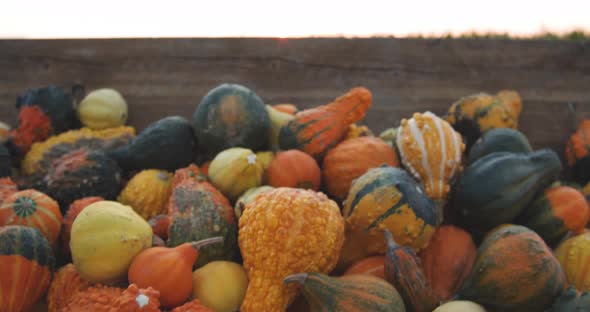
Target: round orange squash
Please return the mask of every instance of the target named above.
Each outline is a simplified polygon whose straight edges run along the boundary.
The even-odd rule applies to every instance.
[[[385,279],[384,265],[385,261],[385,256],[373,256],[361,260],[355,263],[346,270],[343,275],[366,274]]]
[[[47,239],[51,245],[54,243],[59,235],[62,222],[62,215],[58,203],[48,196],[36,190],[30,189],[13,193],[4,201],[0,207],[0,226],[5,225],[23,225],[37,228]]]
[[[399,167],[399,161],[396,153],[393,148],[380,139],[373,137],[360,137],[344,141],[328,152],[323,161],[322,172],[322,179],[326,187],[329,194],[339,200],[345,200],[353,181],[362,175],[369,169],[377,167],[386,164],[390,166]]]
[[[299,150],[289,150],[287,151],[279,152],[270,164],[266,172],[269,185],[275,187],[288,187],[319,190],[321,181],[321,175],[319,166],[313,157]]]
[[[419,253],[421,260],[423,270],[436,296],[441,300],[446,301],[450,299],[456,292],[460,288],[470,271],[477,252],[476,247],[469,233],[460,228],[449,225],[444,225],[437,229],[432,237],[428,246]]]

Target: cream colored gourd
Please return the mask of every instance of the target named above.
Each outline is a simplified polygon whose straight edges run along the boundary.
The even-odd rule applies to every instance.
[[[241,304],[244,298],[248,284],[247,274],[242,266],[236,263],[227,261],[213,261],[198,269],[193,272],[193,298],[198,299],[206,306],[213,309],[218,312],[231,312],[239,310]]]
[[[247,190],[251,188],[260,186],[261,184],[264,171],[263,165],[256,155],[251,150],[244,148],[230,148],[219,153],[213,160],[210,165],[208,172],[209,178],[213,185],[218,188],[221,192],[232,200],[235,200]]]
[[[144,249],[150,247],[152,242],[152,230],[149,224],[130,207],[113,201],[100,201],[87,206],[76,218],[72,225],[70,245],[74,265],[82,278],[94,283],[113,284],[125,280],[128,269],[134,257]]]
[[[436,308],[433,312],[487,312],[484,308],[478,304],[470,301],[450,301]]]
[[[116,127],[124,125],[127,120],[128,112],[127,103],[118,91],[108,88],[91,91],[80,103],[78,107],[78,116],[83,125],[92,129],[102,129]]]

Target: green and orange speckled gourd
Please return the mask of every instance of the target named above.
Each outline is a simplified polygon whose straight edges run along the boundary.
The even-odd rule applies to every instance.
[[[387,243],[387,250],[385,264],[385,276],[387,281],[393,285],[400,294],[404,301],[407,312],[429,312],[438,306],[438,299],[434,293],[422,269],[420,260],[412,248],[405,246],[399,246],[394,240],[389,230],[385,230],[385,239]]]
[[[511,90],[501,90],[496,95],[492,95],[485,93],[478,93],[463,97],[452,104],[448,111],[447,120],[457,131],[463,135],[468,150],[477,139],[485,132],[491,129],[498,128],[509,128],[516,129],[518,126],[518,121],[522,108],[522,101],[518,92]]]
[[[552,302],[565,290],[566,280],[563,270],[551,250],[537,234],[526,227],[515,225],[506,225],[496,229],[487,236],[480,246],[470,274],[459,291],[456,299],[473,301],[483,305],[493,310],[504,311],[543,311],[551,306]]]
[[[33,227],[38,229],[46,238],[50,244],[54,244],[58,237],[61,229],[62,221],[62,216],[58,203],[45,194],[35,190],[30,189],[13,193],[4,200],[0,206],[0,226],[9,225],[20,225]]]
[[[566,186],[555,186],[547,189],[534,200],[524,211],[518,218],[516,222],[525,226],[539,234],[549,246],[554,247],[569,233],[580,234],[585,228],[590,218],[590,208],[584,194],[572,187]]]
[[[329,149],[335,146],[343,140],[348,131],[350,125],[363,119],[372,101],[372,95],[370,91],[363,87],[357,87],[352,89],[345,94],[335,99],[332,103],[298,112],[293,119],[280,129],[279,136],[279,140],[280,148],[284,150],[293,149],[299,149],[313,156],[316,160],[321,161]]]
[[[43,179],[42,191],[49,195],[59,203],[63,214],[68,206],[76,200],[84,197],[95,196],[99,196],[109,200],[115,199],[121,190],[122,176],[121,170],[113,160],[100,151],[92,151],[82,148],[68,153],[62,156],[54,162]]]
[[[456,182],[453,189],[452,204],[457,213],[459,225],[471,233],[475,241],[479,242],[486,232],[499,225],[513,222],[534,199],[536,194],[556,181],[561,170],[561,162],[557,154],[548,148],[525,154],[505,152],[492,153],[481,158],[470,164]]]
[[[277,188],[262,193],[249,203],[239,221],[239,244],[243,259],[243,265],[248,276],[248,286],[244,300],[240,308],[241,312],[276,311],[284,311],[295,298],[297,294],[297,288],[284,286],[284,278],[290,275],[306,271],[326,274],[334,268],[344,239],[344,222],[337,204],[322,193],[294,188]]]
[[[387,246],[382,233],[382,229],[389,229],[399,244],[410,246],[416,250],[421,250],[427,246],[435,230],[436,224],[435,206],[433,201],[427,197],[422,188],[404,170],[393,167],[384,166],[370,169],[353,183],[347,198],[342,212],[346,222],[346,238],[339,261],[338,270],[341,271],[347,268],[354,262],[370,255],[383,254],[387,251]]]
[[[49,285],[55,264],[55,258],[52,250],[46,238],[37,229],[18,225],[0,227],[0,272],[0,306],[3,312],[19,312],[29,310],[46,291]]]
[[[19,111],[18,116],[18,124],[10,133],[8,141],[12,156],[20,160],[29,150],[33,143],[43,141],[52,135],[60,133],[79,126],[79,124],[73,104],[72,96],[58,87],[51,85],[47,87],[27,90],[17,98],[16,107]]]
[[[228,200],[216,189],[210,184],[200,179],[198,166],[192,165],[186,168],[177,170],[172,181],[173,188],[168,205],[168,214],[170,220],[167,245],[173,247],[185,243],[221,235],[225,239],[223,244],[203,247],[200,251],[200,255],[194,267],[202,267],[205,263],[215,260],[235,260],[238,254],[237,237],[238,228],[234,212]]]
[[[47,140],[33,144],[31,148],[22,161],[21,166],[23,173],[27,175],[40,175],[46,173],[48,169],[56,159],[69,152],[77,149],[84,148],[88,150],[100,150],[105,151],[114,149],[129,143],[135,136],[135,130],[133,127],[122,126],[120,127],[101,130],[94,130],[87,128],[72,130],[56,135],[49,137]]]
[[[330,312],[334,311],[345,312],[369,311],[382,312],[406,312],[404,302],[395,288],[384,280],[370,275],[350,275],[339,277],[331,277],[327,275],[318,273],[299,273],[285,278],[285,284],[295,283],[299,284],[305,297],[309,304],[312,312]]]
[[[209,159],[224,150],[235,147],[243,147],[254,151],[267,150],[271,126],[269,115],[261,98],[252,90],[242,85],[224,83],[209,91],[203,98],[193,114],[192,125],[199,144],[207,151],[201,151],[207,154]]]

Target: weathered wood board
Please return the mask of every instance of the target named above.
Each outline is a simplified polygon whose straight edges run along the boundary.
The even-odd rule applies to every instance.
[[[14,105],[16,96],[26,89],[53,84],[69,89],[75,84],[82,84],[89,90],[101,87],[112,87],[122,92],[130,106],[130,123],[141,129],[152,121],[167,115],[180,115],[190,118],[195,108],[208,90],[224,82],[239,83],[252,88],[268,103],[291,102],[303,108],[326,103],[354,86],[363,85],[373,91],[374,101],[365,121],[375,132],[397,125],[400,119],[427,110],[443,115],[452,102],[462,96],[482,91],[495,92],[506,87],[519,91],[524,100],[524,111],[520,120],[521,128],[535,147],[553,147],[561,154],[572,125],[568,113],[568,101],[577,103],[577,118],[590,116],[590,42],[501,40],[437,39],[432,40],[375,38],[369,39],[258,39],[227,38],[223,39],[121,39],[89,40],[0,40],[0,119],[13,123],[15,114]]]

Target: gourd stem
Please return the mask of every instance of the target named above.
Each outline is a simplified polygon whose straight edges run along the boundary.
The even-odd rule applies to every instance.
[[[308,274],[306,273],[298,273],[300,274],[296,274],[288,276],[284,279],[284,283],[287,284],[291,284],[289,283],[295,282],[300,283],[298,284],[303,285],[308,277]]]
[[[198,250],[203,247],[214,244],[220,243],[224,242],[222,241],[224,240],[222,236],[216,236],[218,237],[214,237],[205,239],[195,242],[193,242],[191,243],[192,247]]]
[[[394,248],[398,246],[393,237],[389,229],[385,229],[384,231],[385,237],[387,244],[388,247],[390,247]]]

